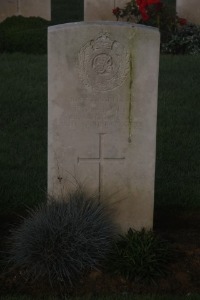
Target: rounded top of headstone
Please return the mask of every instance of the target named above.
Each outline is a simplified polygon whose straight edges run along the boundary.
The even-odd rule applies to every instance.
[[[143,30],[148,31],[146,30],[159,32],[159,29],[155,27],[139,24],[127,22],[111,21],[93,21],[89,22],[82,22],[66,23],[52,26],[48,27],[48,31],[55,31],[64,29],[72,27],[77,27],[98,26],[103,26],[118,27],[135,28],[139,30]]]

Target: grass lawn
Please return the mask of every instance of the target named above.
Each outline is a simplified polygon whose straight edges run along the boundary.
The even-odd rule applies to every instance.
[[[0,109],[1,113],[0,126],[0,164],[1,168],[0,177],[0,209],[2,215],[23,210],[25,206],[32,206],[44,200],[46,196],[47,160],[47,60],[45,55],[3,54],[0,57]],[[200,61],[200,56],[195,57],[189,56],[161,56],[159,87],[158,118],[157,145],[156,184],[155,189],[156,207],[162,206],[193,208],[200,207],[200,141],[200,91],[199,87]]]
[[[20,211],[24,207],[28,205],[32,206],[37,203],[41,202],[45,197],[46,189],[46,172],[47,160],[46,156],[47,144],[47,73],[46,75],[47,61],[46,56],[33,56],[18,54],[13,54],[9,55],[3,54],[0,57],[0,64],[1,68],[0,77],[0,109],[1,113],[0,124],[0,165],[1,169],[0,176],[0,209],[1,213],[11,213],[14,211]]]
[[[200,82],[199,78],[200,70],[200,56],[196,57],[188,56],[161,56],[159,84],[158,118],[157,141],[156,185],[155,187],[156,203],[157,206],[179,206],[189,208],[200,206],[200,184],[199,180],[200,176],[200,103]]]

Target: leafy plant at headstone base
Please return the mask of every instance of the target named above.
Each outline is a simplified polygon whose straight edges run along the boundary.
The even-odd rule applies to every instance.
[[[164,54],[188,54],[195,55],[200,54],[200,27],[199,25],[191,24],[182,24],[184,25],[178,28],[177,28],[176,32],[172,35],[170,40],[166,42],[161,44],[161,52]]]
[[[172,257],[172,252],[171,248],[167,242],[154,234],[152,231],[146,231],[144,228],[140,231],[136,231],[130,228],[126,235],[120,235],[118,240],[115,241],[113,248],[108,258],[108,261],[105,268],[110,274],[121,276],[127,280],[133,280],[138,282],[142,281],[153,282],[157,278],[166,275],[168,271],[168,264]]]
[[[160,0],[132,0],[126,4],[125,8],[121,8],[117,7],[113,9],[113,14],[116,16],[117,20],[124,19],[129,22],[133,22],[150,26],[158,27],[161,33],[161,41],[162,43],[170,41],[172,36],[177,30],[181,26],[185,25],[187,23],[186,19],[180,18],[176,15],[175,9],[169,5],[168,5]]]
[[[12,246],[9,255],[9,261],[12,265],[12,268],[19,270],[23,274],[25,279],[31,282],[43,279],[48,280],[51,285],[58,283],[72,286],[84,275],[92,270],[100,267],[102,261],[107,254],[111,247],[115,233],[115,227],[111,220],[109,210],[95,196],[89,197],[81,191],[77,191],[73,193],[70,193],[64,198],[58,201],[52,200],[49,204],[40,206],[35,210],[29,212],[30,216],[26,218],[21,226],[13,231],[10,240]]]

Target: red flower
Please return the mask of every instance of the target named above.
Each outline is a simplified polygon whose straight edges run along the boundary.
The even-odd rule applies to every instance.
[[[178,16],[178,23],[182,26],[187,24],[187,20],[184,18],[179,18]]]
[[[156,9],[159,10],[162,8],[162,4],[160,0],[136,0],[136,4],[137,4],[143,20],[146,21],[150,18],[150,17],[147,12],[147,7],[150,5],[154,4],[156,5]]]
[[[136,2],[138,6],[140,12],[143,20],[146,21],[151,17],[147,14],[147,12],[146,7],[148,6],[147,1],[148,0],[136,0]]]
[[[151,17],[148,14],[147,9],[149,5],[153,5],[157,6],[155,7],[157,11],[161,10],[163,5],[164,4],[160,1],[162,0],[136,0],[136,3],[141,14],[143,20],[146,21]]]
[[[118,16],[120,12],[120,9],[121,8],[117,7],[112,10],[112,11],[114,15]]]
[[[143,21],[145,21],[149,20],[150,16],[147,14],[146,10],[142,10],[140,11]]]
[[[140,10],[140,8],[143,9],[147,6],[147,0],[136,0],[136,3],[139,8]]]
[[[146,7],[153,4],[159,5],[163,5],[162,4],[160,0],[136,0],[136,2],[139,8],[140,7],[144,8]]]

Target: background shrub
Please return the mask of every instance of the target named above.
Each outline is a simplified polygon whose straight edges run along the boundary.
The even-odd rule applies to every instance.
[[[106,254],[110,251],[111,243],[113,241],[114,227],[110,219],[107,209],[94,197],[87,197],[83,192],[79,191],[73,194],[69,194],[66,198],[59,201],[53,201],[48,205],[44,205],[35,210],[30,212],[30,216],[24,220],[24,223],[12,233],[11,241],[12,247],[10,253],[10,261],[14,268],[19,268],[29,280],[45,279],[49,279],[50,283],[60,282],[73,284],[77,280],[84,274],[92,269],[97,268]]]
[[[149,281],[153,281],[157,277],[165,275],[167,272],[167,265],[171,257],[171,252],[167,242],[163,240],[157,236],[151,231],[145,231],[144,229],[141,231],[135,231],[130,228],[127,234],[119,237],[119,239],[115,242],[106,267],[109,272],[116,275],[119,275],[127,279],[139,281],[144,280]]]
[[[38,17],[31,17],[27,18],[20,16],[14,16],[9,18],[8,18],[0,24],[0,52],[20,52],[36,54],[42,54],[47,53],[47,27],[51,24],[50,22]]]
[[[188,24],[177,28],[177,29],[171,36],[169,40],[166,42],[161,44],[161,52],[165,54],[191,54],[195,55],[200,53],[200,26],[193,24]]]

